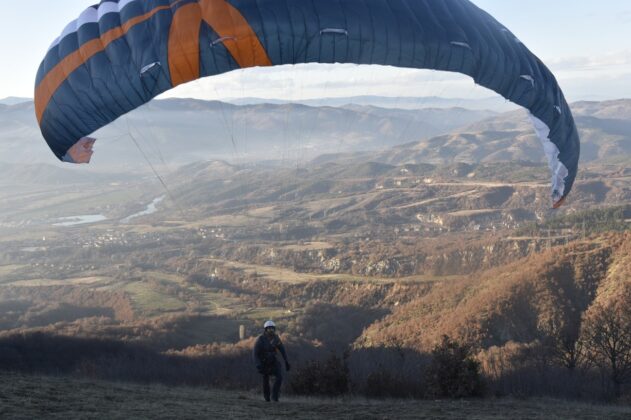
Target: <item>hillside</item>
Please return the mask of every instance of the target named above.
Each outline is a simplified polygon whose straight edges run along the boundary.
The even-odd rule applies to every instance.
[[[534,164],[525,162],[474,164],[459,163],[446,165],[412,164],[398,166],[365,160],[356,162],[321,162],[294,169],[232,166],[228,172],[212,162],[206,171],[203,164],[177,172],[167,178],[174,191],[174,198],[180,206],[200,212],[211,223],[226,225],[226,229],[238,229],[240,239],[270,239],[270,225],[283,226],[286,238],[290,240],[317,240],[318,235],[342,234],[346,236],[359,235],[372,238],[409,237],[435,237],[439,232],[474,231],[492,231],[517,227],[554,216],[549,212],[548,171],[544,164]],[[556,214],[563,214],[594,208],[623,205],[631,200],[631,177],[617,167],[587,167],[580,174],[568,204]],[[227,224],[222,217],[228,213],[240,217]],[[247,231],[237,226],[248,226]]]
[[[461,162],[473,163],[478,162],[515,161],[545,162],[545,157],[541,151],[541,145],[524,110],[519,110],[502,114],[498,116],[474,123],[456,132],[399,146],[378,155],[377,160],[396,165],[423,162],[438,164]],[[581,140],[581,162],[604,161],[624,156],[631,157],[631,100],[624,99],[615,101],[595,102],[580,102],[571,105]]]
[[[546,399],[522,400],[505,399],[495,400],[433,401],[343,399],[285,398],[278,404],[271,405],[261,401],[260,397],[251,392],[185,388],[170,388],[159,386],[137,385],[50,377],[15,375],[3,373],[0,377],[0,393],[2,397],[0,416],[7,418],[43,418],[56,419],[79,418],[148,418],[156,419],[169,418],[187,419],[200,418],[222,418],[241,419],[266,418],[311,419],[317,417],[336,419],[362,418],[367,419],[415,419],[422,418],[459,419],[464,418],[480,420],[510,418],[547,419],[586,419],[605,418],[613,420],[628,418],[631,414],[631,408],[627,407],[584,404]]]
[[[357,342],[361,346],[378,346],[394,342],[404,347],[428,350],[444,334],[469,342],[482,349],[494,346],[503,346],[510,342],[527,343],[543,338],[552,324],[564,334],[578,336],[583,316],[594,303],[606,303],[623,292],[626,287],[631,289],[631,233],[596,237],[533,255],[510,264],[472,275],[465,280],[447,281],[438,284],[427,294],[395,309],[392,314],[371,325]]]
[[[21,103],[27,102],[31,102],[32,100],[31,98],[19,97],[7,97],[0,99],[0,105],[15,105]]]

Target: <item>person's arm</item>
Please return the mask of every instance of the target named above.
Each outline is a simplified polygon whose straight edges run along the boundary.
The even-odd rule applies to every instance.
[[[287,371],[289,371],[291,367],[288,361],[288,360],[285,348],[282,342],[279,337],[278,342],[279,340],[278,348],[279,352],[280,352],[285,362],[285,366]]]
[[[256,340],[255,345],[253,351],[253,360],[257,368],[263,364],[260,356],[262,343],[261,344],[261,339],[260,337]]]

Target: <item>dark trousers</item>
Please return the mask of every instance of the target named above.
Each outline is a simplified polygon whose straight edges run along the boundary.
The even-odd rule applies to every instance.
[[[271,397],[272,401],[278,401],[280,389],[282,384],[282,369],[280,363],[276,362],[274,366],[267,372],[263,374],[263,391],[264,397],[266,401],[270,401],[270,376],[274,376],[274,381],[273,386],[271,392]]]

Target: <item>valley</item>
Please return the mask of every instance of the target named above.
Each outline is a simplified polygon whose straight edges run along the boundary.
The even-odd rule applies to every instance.
[[[378,381],[391,396],[428,396],[421,374],[435,345],[446,335],[470,346],[493,393],[504,396],[527,392],[537,380],[544,395],[573,398],[588,391],[601,400],[609,389],[576,385],[560,392],[556,380],[566,380],[569,373],[553,355],[560,350],[551,343],[576,341],[592,311],[624,298],[628,284],[631,207],[631,172],[617,161],[625,154],[628,138],[590,119],[584,130],[600,130],[607,145],[584,164],[567,205],[557,211],[550,210],[547,166],[539,160],[438,159],[418,151],[441,141],[441,136],[380,151],[326,154],[310,161],[259,162],[197,161],[175,166],[157,165],[157,171],[112,169],[86,172],[46,165],[0,164],[0,170],[9,175],[0,184],[0,348],[13,356],[1,362],[46,373],[62,354],[88,354],[68,361],[60,371],[91,373],[95,378],[142,382],[151,374],[151,382],[248,388],[256,378],[248,369],[250,348],[265,319],[276,320],[299,368],[334,354],[343,356],[354,392],[369,396],[371,381]],[[469,156],[482,142],[502,150],[529,150],[532,135],[521,134],[522,126],[513,112],[448,133]],[[603,103],[594,114],[619,119],[620,104]],[[492,128],[497,139],[518,139],[517,145],[494,144],[467,132],[475,130],[486,138]],[[50,351],[36,358],[31,350],[45,345]],[[130,361],[143,359],[149,366],[142,372]],[[584,377],[596,378],[596,370],[585,366]],[[446,140],[443,152],[448,155],[453,144]],[[550,373],[540,377],[530,374],[539,369]]]

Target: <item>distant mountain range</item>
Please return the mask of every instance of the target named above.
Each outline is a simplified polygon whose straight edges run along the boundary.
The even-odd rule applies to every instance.
[[[238,106],[221,102],[186,99],[155,100],[94,134],[100,140],[96,145],[94,164],[106,170],[114,166],[147,166],[143,154],[155,165],[188,163],[200,160],[225,159],[243,162],[256,160],[307,161],[325,153],[353,152],[361,150],[381,150],[403,143],[448,133],[497,114],[490,111],[467,110],[463,108],[408,110],[379,108],[373,106],[315,107],[298,104],[266,104]],[[40,162],[53,163],[57,160],[52,156],[40,134],[35,118],[32,101],[11,106],[0,106],[0,162]],[[137,150],[130,132],[142,150]]]
[[[198,161],[222,159],[235,163],[262,161],[290,166],[315,160],[319,164],[329,161],[351,160],[356,162],[375,161],[396,165],[411,163],[432,163],[520,161],[543,162],[545,157],[524,110],[517,110],[504,113],[457,108],[435,108],[413,109],[383,108],[372,105],[346,104],[340,107],[296,104],[269,104],[235,105],[222,102],[185,99],[155,100],[94,134],[99,139],[91,170],[102,172],[149,170],[147,160],[154,166],[174,167]],[[601,102],[579,102],[572,105],[579,129],[582,143],[582,160],[586,162],[599,161],[626,162],[631,154],[631,99]],[[24,102],[14,105],[0,105],[0,162],[18,164],[45,162],[55,166],[60,165],[48,149],[37,127],[32,102]],[[131,133],[140,150],[132,140]]]
[[[398,146],[375,156],[375,160],[397,165],[423,162],[439,164],[458,162],[474,163],[480,162],[517,161],[544,162],[545,158],[539,140],[536,136],[530,122],[524,115],[524,111],[513,111],[478,122],[456,132]],[[573,104],[572,108],[581,138],[581,159],[584,163],[599,160],[618,160],[625,156],[631,160],[631,99],[601,102],[580,102]]]
[[[0,99],[0,104],[3,105],[14,105],[26,102],[32,102],[32,98],[14,97],[5,97],[7,98]]]
[[[374,96],[364,95],[366,96],[338,97],[334,97],[296,100],[292,101],[266,98],[257,98],[253,97],[245,98],[234,98],[224,99],[222,101],[237,105],[274,104],[299,103],[304,105],[315,106],[332,106],[341,107],[351,105],[358,105],[371,106],[383,108],[404,109],[415,110],[429,108],[464,108],[472,110],[488,110],[496,112],[504,112],[516,109],[517,106],[498,96],[478,99],[458,98],[444,98],[435,96],[425,97],[396,97]]]

